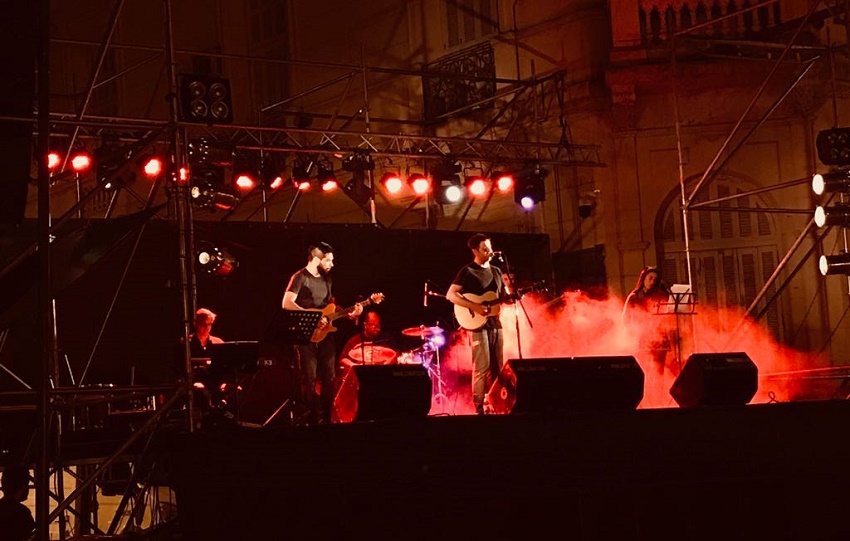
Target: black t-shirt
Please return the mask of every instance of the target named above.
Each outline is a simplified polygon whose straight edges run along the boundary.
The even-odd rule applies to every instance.
[[[285,291],[296,293],[295,303],[306,310],[312,308],[321,309],[327,306],[331,299],[331,280],[329,276],[320,275],[319,277],[314,276],[304,268],[293,274]]]
[[[3,497],[0,501],[0,530],[2,539],[10,541],[21,541],[28,538],[34,529],[34,520],[31,512],[28,507],[19,502]]]
[[[505,291],[504,281],[501,270],[497,267],[490,265],[485,268],[473,261],[461,269],[453,281],[453,285],[459,285],[463,294],[483,295],[488,292],[495,292],[499,298],[504,295]],[[488,317],[485,328],[501,328],[501,324],[498,317]]]

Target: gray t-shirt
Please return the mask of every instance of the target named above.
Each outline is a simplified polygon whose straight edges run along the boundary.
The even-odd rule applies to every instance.
[[[320,309],[324,308],[331,301],[331,281],[330,277],[322,275],[318,277],[312,275],[306,268],[302,268],[292,276],[286,290],[288,292],[292,292],[296,294],[295,304],[305,309],[315,308]]]

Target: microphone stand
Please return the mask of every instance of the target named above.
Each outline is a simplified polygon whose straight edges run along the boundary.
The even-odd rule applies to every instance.
[[[523,359],[521,343],[521,334],[519,322],[519,310],[515,309],[515,327],[518,355],[518,359]],[[517,297],[516,302],[522,310],[528,322],[529,327],[533,329],[533,324],[524,306],[520,297]],[[504,262],[506,269],[510,270],[510,265],[507,256],[502,252],[501,258]],[[511,289],[516,289],[513,284],[514,280],[510,277],[510,273],[505,273],[505,275],[509,280]]]

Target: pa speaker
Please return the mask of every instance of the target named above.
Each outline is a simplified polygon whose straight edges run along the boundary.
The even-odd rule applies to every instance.
[[[517,359],[509,360],[505,363],[497,380],[488,392],[488,399],[495,413],[502,414],[512,413],[545,412],[582,409],[635,409],[643,398],[644,382],[644,373],[633,356],[601,356],[595,357]]]
[[[426,368],[421,365],[354,365],[345,375],[334,401],[334,420],[338,422],[349,422],[411,417],[426,417],[431,409],[432,383]]]
[[[693,354],[689,357],[670,390],[671,395],[680,407],[739,405],[747,404],[755,395],[758,385],[758,369],[745,352],[733,352],[731,353],[701,353]]]

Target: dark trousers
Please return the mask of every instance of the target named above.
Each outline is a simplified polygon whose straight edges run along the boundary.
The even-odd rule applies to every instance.
[[[301,396],[302,402],[308,409],[312,420],[319,420],[330,421],[334,394],[334,376],[336,360],[336,352],[334,340],[332,335],[328,335],[325,339],[318,343],[296,346],[298,354],[301,377]],[[316,393],[315,385],[318,377],[320,385],[320,394]]]
[[[472,374],[472,387],[473,403],[477,409],[483,406],[485,394],[498,376],[502,368],[503,360],[503,341],[502,330],[498,328],[485,328],[469,333],[472,350],[473,369]]]

